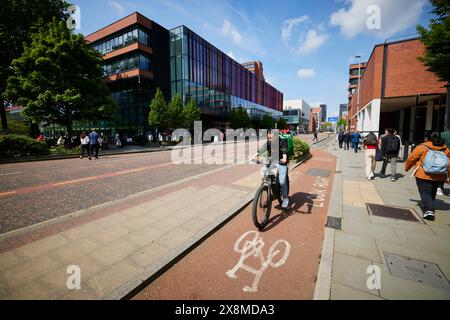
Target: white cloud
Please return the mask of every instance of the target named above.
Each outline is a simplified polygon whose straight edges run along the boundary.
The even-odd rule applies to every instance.
[[[324,33],[321,33],[314,29],[310,29],[307,33],[306,36],[300,44],[297,50],[298,53],[302,54],[306,54],[314,52],[324,44],[328,38],[328,34]]]
[[[222,35],[231,39],[236,45],[240,45],[242,42],[242,36],[239,32],[236,27],[231,24],[227,19],[225,19],[222,26],[221,33]]]
[[[123,6],[117,1],[109,0],[108,3],[108,5],[115,9],[115,10],[118,15],[123,15],[125,12],[125,10]]]
[[[379,38],[387,38],[410,27],[415,25],[419,18],[427,1],[427,0],[350,0],[344,4],[349,7],[343,8],[333,13],[330,19],[330,24],[334,26],[340,27],[340,31],[348,38],[352,38],[359,34],[372,34]],[[377,6],[380,10],[380,29],[369,29],[366,22],[371,18],[373,11],[367,12],[369,6]]]
[[[314,69],[299,69],[297,72],[297,76],[300,78],[312,77],[316,74]]]
[[[307,15],[303,15],[305,16],[295,17],[297,18],[288,19],[283,22],[282,32],[281,36],[283,41],[285,42],[289,40],[291,36],[294,27],[299,24],[301,23],[309,20],[309,16]]]

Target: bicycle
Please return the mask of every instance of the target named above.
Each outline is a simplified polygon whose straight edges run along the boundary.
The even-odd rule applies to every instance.
[[[277,199],[280,205],[282,204],[283,200],[281,192],[281,187],[279,181],[279,175],[278,170],[275,165],[273,165],[271,160],[269,157],[265,162],[264,166],[261,169],[262,182],[255,194],[253,202],[252,213],[253,222],[259,230],[263,229],[267,224],[270,216],[273,200]],[[289,177],[287,173],[286,180],[288,191],[289,195]]]

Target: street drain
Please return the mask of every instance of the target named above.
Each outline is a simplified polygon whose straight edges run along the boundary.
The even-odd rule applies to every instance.
[[[419,260],[395,254],[388,252],[384,252],[388,267],[391,275],[397,277],[410,281],[432,287],[445,290],[450,290],[450,283],[440,269],[438,265],[433,263]]]
[[[421,222],[414,213],[412,209],[382,205],[379,204],[367,203],[367,207],[370,215],[377,216],[388,218],[408,221]]]
[[[325,226],[331,228],[339,230],[341,230],[341,218],[334,217],[330,216],[327,217],[327,222]]]
[[[330,173],[330,171],[328,170],[313,168],[308,171],[307,175],[315,176],[328,177]]]

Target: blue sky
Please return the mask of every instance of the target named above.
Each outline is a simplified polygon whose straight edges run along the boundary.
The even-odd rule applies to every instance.
[[[284,100],[303,99],[311,104],[324,103],[328,105],[328,116],[337,115],[339,103],[347,103],[348,65],[357,61],[351,57],[361,54],[363,62],[369,58],[374,45],[391,38],[416,33],[416,23],[427,25],[430,17],[431,6],[428,0],[252,0],[75,0],[81,11],[81,29],[77,31],[87,35],[135,11],[139,12],[168,29],[184,24],[239,62],[258,60],[263,62],[266,80],[284,93]],[[367,26],[368,19],[372,26],[370,30]]]

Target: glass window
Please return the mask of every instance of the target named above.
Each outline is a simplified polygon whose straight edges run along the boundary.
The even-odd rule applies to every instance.
[[[138,40],[138,29],[134,29],[132,32],[133,42],[137,42]]]

